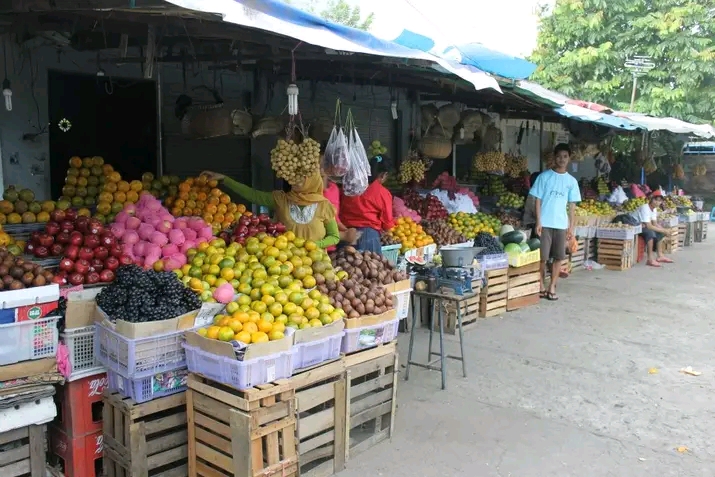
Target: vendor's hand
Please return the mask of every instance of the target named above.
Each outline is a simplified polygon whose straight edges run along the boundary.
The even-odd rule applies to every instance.
[[[342,237],[343,240],[351,245],[356,243],[358,239],[358,235],[357,230],[353,228],[350,228],[341,233]]]
[[[536,235],[540,237],[542,233],[542,228],[541,224],[536,223],[535,229]]]
[[[574,236],[574,232],[573,228],[570,228],[567,230],[566,239],[570,241],[573,237]]]
[[[216,172],[210,171],[204,171],[200,174],[205,177],[209,180],[215,180],[219,181],[224,179],[225,175]]]

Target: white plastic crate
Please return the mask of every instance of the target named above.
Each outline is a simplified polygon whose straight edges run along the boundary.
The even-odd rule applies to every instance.
[[[396,318],[399,319],[403,319],[408,317],[412,288],[392,293],[395,302],[395,307],[397,311]]]
[[[67,381],[72,381],[84,377],[104,372],[105,368],[101,364],[97,358],[95,352],[95,325],[79,328],[67,329],[60,335],[69,352],[70,366],[70,375]]]
[[[323,362],[338,358],[340,356],[343,333],[341,332],[331,336],[314,341],[296,344],[291,348],[293,373],[294,371],[316,365]]]
[[[346,353],[350,353],[375,346],[392,341],[397,337],[400,318],[387,322],[365,327],[345,329],[342,341],[341,352]]]
[[[39,319],[0,325],[0,366],[11,364],[24,361],[56,356],[59,334],[57,327],[58,317],[47,317]]]
[[[246,361],[240,361],[206,352],[198,348],[184,344],[187,364],[189,371],[200,374],[215,381],[240,389],[245,389],[291,376],[293,371],[291,351],[282,352]]]
[[[630,227],[628,228],[597,228],[596,233],[596,238],[602,239],[617,240],[632,240],[635,235],[635,227]]]

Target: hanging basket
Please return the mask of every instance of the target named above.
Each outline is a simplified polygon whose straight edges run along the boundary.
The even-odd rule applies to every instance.
[[[233,127],[233,134],[239,136],[248,136],[252,129],[253,123],[253,119],[250,113],[246,111],[242,110],[232,110],[231,116]]]
[[[451,155],[452,151],[452,143],[450,139],[442,137],[426,136],[420,142],[420,151],[426,156],[435,159],[445,159]]]
[[[251,137],[255,138],[264,135],[276,135],[285,133],[285,121],[280,117],[266,117],[261,119],[254,125],[254,129],[251,133]]]
[[[204,139],[225,136],[233,134],[234,127],[230,111],[221,104],[216,104],[212,105],[204,105],[192,107],[187,114],[182,120],[182,131],[188,136],[193,139]]]

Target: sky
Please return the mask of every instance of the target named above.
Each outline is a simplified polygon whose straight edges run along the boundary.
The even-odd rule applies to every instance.
[[[405,28],[434,37],[439,37],[450,44],[462,44],[472,42],[478,42],[489,48],[516,56],[527,57],[535,48],[538,29],[538,21],[536,13],[540,4],[553,4],[554,0],[439,0],[348,0],[352,5],[359,4],[363,16],[373,12],[376,16],[370,32],[377,36],[385,38],[391,37],[393,32],[398,32]],[[292,4],[298,8],[312,1],[317,11],[321,11],[327,0],[292,0]]]

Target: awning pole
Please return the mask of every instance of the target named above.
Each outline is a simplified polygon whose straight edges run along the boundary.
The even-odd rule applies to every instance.
[[[456,143],[453,143],[452,152],[452,173],[453,177],[457,178],[457,173],[456,148]]]
[[[539,171],[541,172],[543,169],[542,157],[543,151],[543,145],[544,123],[544,119],[543,114],[540,118],[540,123],[539,146],[539,155],[538,159],[539,163]]]

